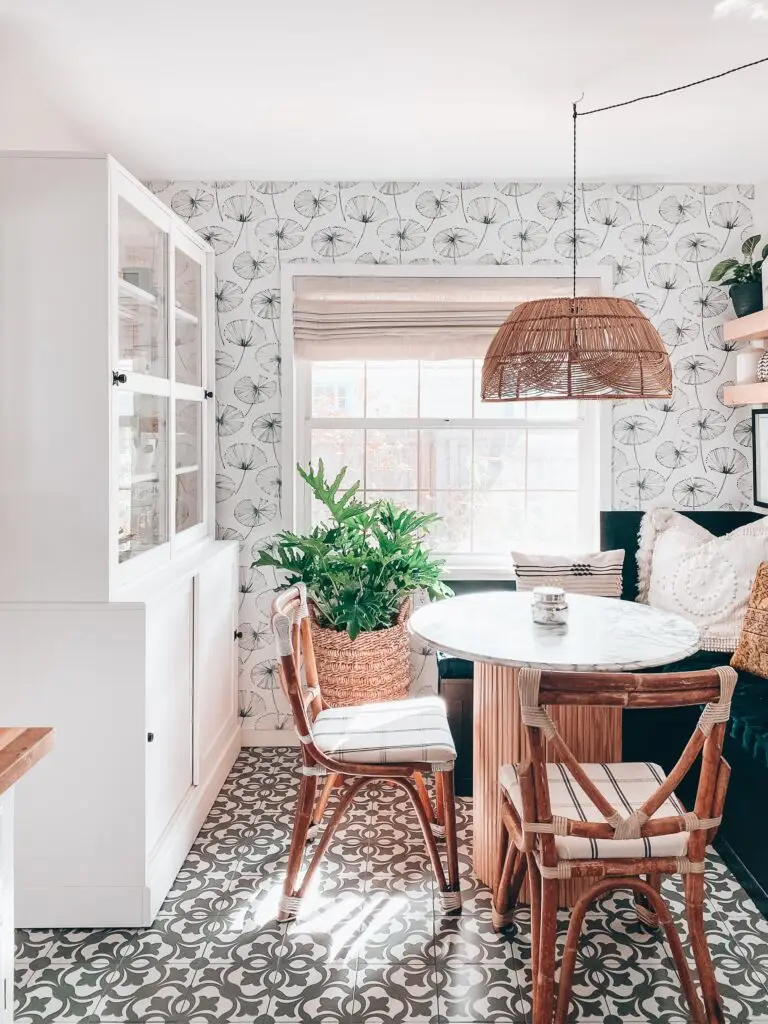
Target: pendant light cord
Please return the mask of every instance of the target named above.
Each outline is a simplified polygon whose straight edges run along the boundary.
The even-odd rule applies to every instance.
[[[616,103],[583,111],[577,111],[577,105],[581,100],[572,103],[573,131],[573,214],[572,218],[573,250],[572,260],[573,312],[576,312],[577,245],[577,118],[624,107],[646,100],[657,98],[692,88],[768,62],[768,57],[763,57],[716,74],[681,85]]]
[[[657,98],[684,90],[719,79],[764,63],[768,62],[768,56],[756,60],[701,79],[653,93],[640,96],[617,103],[582,111],[577,114],[574,103],[574,119],[578,116],[585,116],[623,107],[646,100]]]
[[[572,103],[573,132],[572,203],[573,207],[572,218],[573,251],[572,258],[572,312],[576,314],[576,288],[577,266],[577,198],[576,192],[577,186],[577,120],[578,116],[577,105],[578,100]]]

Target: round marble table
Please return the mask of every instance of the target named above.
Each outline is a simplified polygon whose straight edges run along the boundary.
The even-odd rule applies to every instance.
[[[565,671],[636,671],[673,663],[698,651],[700,638],[698,629],[686,619],[638,604],[615,599],[569,594],[568,626],[542,626],[532,623],[531,593],[501,591],[474,594],[436,602],[418,609],[409,620],[410,632],[434,649],[479,663],[474,672],[473,856],[476,875],[489,886],[493,884],[499,810],[498,771],[501,764],[522,762],[525,752],[519,716],[515,668],[526,666]],[[621,708],[556,706],[549,709],[564,740],[581,762],[612,762],[621,761]],[[571,904],[574,894],[564,885],[561,900]]]

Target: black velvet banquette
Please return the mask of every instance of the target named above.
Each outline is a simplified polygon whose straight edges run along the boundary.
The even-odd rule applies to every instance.
[[[715,844],[732,870],[766,913],[768,909],[768,829],[768,680],[740,673],[725,745],[725,756],[733,769],[723,823]],[[681,708],[662,711],[626,710],[623,720],[623,758],[628,761],[653,759],[669,771],[678,758],[699,717],[697,708]],[[459,755],[456,772],[457,791],[465,796],[471,794],[472,738],[472,663],[453,657],[440,657],[440,689],[446,698]],[[625,549],[622,600],[636,600],[638,581],[636,557],[642,512],[626,511],[601,512],[601,550]],[[719,537],[761,517],[749,512],[716,511],[683,513]],[[685,671],[729,663],[730,654],[700,651],[695,656],[656,670]],[[457,594],[487,589],[514,588],[514,583],[463,582],[453,586]],[[690,805],[697,780],[696,772],[691,772],[679,795]]]
[[[768,814],[765,809],[768,798],[768,681],[740,671],[723,755],[730,764],[732,772],[723,822],[715,844],[732,870],[761,906],[764,914],[768,908]],[[694,708],[679,708],[663,711],[625,711],[623,718],[623,758],[628,761],[654,759],[669,771],[677,759],[696,722],[698,710]],[[638,583],[636,556],[641,512],[612,511],[601,513],[601,550],[623,548],[625,552],[622,599],[636,600]],[[715,535],[720,536],[762,517],[750,512],[717,511],[709,512],[683,513]],[[681,671],[707,668],[728,663],[730,654],[701,651],[692,657],[656,670]],[[693,772],[680,789],[683,802],[691,805],[697,777]]]

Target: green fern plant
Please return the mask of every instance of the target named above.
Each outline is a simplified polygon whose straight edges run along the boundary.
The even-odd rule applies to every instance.
[[[432,599],[450,596],[453,592],[439,579],[444,562],[433,556],[424,543],[430,526],[441,517],[401,508],[387,499],[366,503],[359,499],[360,482],[345,486],[346,467],[332,480],[326,479],[323,461],[319,460],[316,468],[297,466],[297,470],[316,498],[329,512],[329,521],[316,526],[310,533],[301,535],[288,531],[281,531],[267,549],[261,549],[252,567],[272,567],[286,574],[285,587],[302,580],[316,608],[320,625],[338,631],[346,631],[353,641],[360,633],[385,629],[395,624],[402,602],[417,589],[424,588]]]

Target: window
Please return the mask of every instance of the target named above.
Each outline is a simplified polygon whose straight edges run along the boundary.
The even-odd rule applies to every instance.
[[[297,363],[298,406],[297,454],[302,463],[322,459],[330,475],[346,465],[348,482],[360,480],[365,499],[384,498],[442,516],[431,534],[431,545],[448,561],[449,575],[508,575],[512,548],[549,553],[578,553],[595,549],[597,541],[598,402],[483,403],[480,399],[481,358],[446,359],[300,359]],[[301,529],[322,519],[321,508],[312,507],[306,488],[301,489],[297,505]]]

